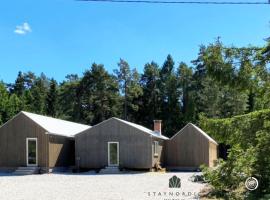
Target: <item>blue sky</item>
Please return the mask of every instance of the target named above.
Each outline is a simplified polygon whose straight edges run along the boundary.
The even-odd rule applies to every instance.
[[[200,44],[207,44],[214,41],[219,35],[225,45],[245,46],[250,44],[262,46],[266,43],[263,39],[270,36],[270,5],[244,5],[171,5],[100,3],[81,2],[70,0],[49,0],[43,1],[25,0],[1,1],[0,12],[0,80],[13,83],[19,71],[32,71],[39,75],[42,71],[49,77],[53,77],[58,81],[62,81],[67,74],[74,73],[81,75],[94,62],[104,64],[106,69],[111,72],[115,69],[120,58],[127,60],[131,67],[136,67],[141,73],[145,63],[153,60],[161,65],[169,52],[173,57],[176,63],[183,61],[189,63],[196,58]]]

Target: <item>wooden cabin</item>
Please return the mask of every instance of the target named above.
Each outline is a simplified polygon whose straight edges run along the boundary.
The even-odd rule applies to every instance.
[[[217,159],[218,143],[208,135],[202,130],[198,127],[191,123],[189,123],[177,133],[173,137],[166,141],[166,164],[169,169],[197,169],[203,164],[209,167],[213,167]]]
[[[190,123],[188,124],[170,139],[162,135],[161,126],[161,120],[155,120],[153,131],[147,128],[137,124],[113,117],[98,124],[92,127],[85,125],[26,112],[22,111],[13,118],[0,127],[0,170],[14,170],[19,167],[38,167],[44,172],[61,169],[76,165],[78,168],[89,169],[99,169],[109,167],[115,167],[131,169],[152,169],[153,167],[160,166],[170,169],[197,169],[203,164],[210,167],[214,167],[217,156],[218,146],[217,142],[196,126]]]
[[[13,118],[0,127],[0,169],[10,171],[14,170],[19,167],[29,167],[31,166],[40,168],[44,173],[55,169],[59,169],[74,165],[75,149],[74,135],[89,128],[90,126],[80,124],[67,121],[44,116],[22,111]]]
[[[159,128],[162,127],[157,123],[161,123],[160,121],[156,121],[157,124],[155,126],[157,130],[151,130],[139,125],[113,117],[98,124],[80,133],[75,136],[75,150],[77,166],[88,169],[98,169],[108,167],[116,167],[134,169],[150,169],[154,167],[156,163],[164,164],[164,152],[165,142],[168,138],[162,135]]]

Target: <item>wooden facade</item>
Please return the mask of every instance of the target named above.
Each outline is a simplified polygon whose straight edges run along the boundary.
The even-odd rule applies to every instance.
[[[135,127],[131,126],[116,118],[111,118],[87,130],[80,133],[75,136],[75,150],[77,165],[81,168],[86,168],[90,169],[97,168],[103,168],[108,166],[108,142],[119,142],[119,167],[125,168],[136,169],[148,169],[153,167],[156,162],[160,162],[163,158],[164,150],[163,148],[164,142],[158,138],[156,138],[149,134]],[[158,141],[158,155],[153,155],[154,141]]]
[[[218,158],[218,146],[217,144],[210,141],[209,144],[209,167],[214,167],[216,165],[216,161]]]
[[[46,130],[26,116],[24,113],[20,112],[20,113],[10,120],[3,125],[0,129],[0,169],[15,169],[19,167],[27,166],[26,146],[26,142],[27,138],[37,138],[37,157],[38,159],[37,166],[41,168],[45,171],[47,171],[51,168],[58,167],[64,167],[68,166],[73,163],[74,166],[74,140],[70,138],[62,136],[48,134]]]
[[[170,139],[166,141],[166,165],[170,168],[199,168],[203,164],[210,167],[214,167],[214,163],[217,158],[217,143],[212,139],[204,133],[204,134],[196,127],[192,124],[188,124],[181,130]]]
[[[166,157],[165,152],[166,154],[165,149],[165,140],[160,138],[152,137],[152,167],[154,167],[156,163],[158,163],[162,166],[165,167],[165,155]],[[155,141],[157,141],[158,142],[157,153],[155,156],[154,149]]]
[[[187,125],[170,139],[159,134],[159,132],[150,130],[138,125],[116,118],[111,118],[96,125],[90,128],[86,128],[81,132],[75,135],[75,138],[62,135],[49,133],[44,127],[40,125],[23,112],[21,112],[12,119],[0,127],[0,169],[15,169],[19,167],[27,166],[27,149],[26,144],[27,138],[33,138],[37,140],[38,161],[37,166],[47,171],[53,168],[59,168],[77,165],[77,167],[89,169],[99,169],[109,166],[108,144],[111,142],[117,143],[118,147],[118,161],[117,165],[121,168],[138,169],[149,169],[154,167],[157,163],[164,167],[179,169],[186,168],[197,168],[204,164],[209,167],[213,167],[217,158],[217,150],[218,144],[199,128],[192,124]]]
[[[75,143],[74,138],[68,138],[64,136],[54,135],[49,135],[49,168],[60,167],[75,166]]]

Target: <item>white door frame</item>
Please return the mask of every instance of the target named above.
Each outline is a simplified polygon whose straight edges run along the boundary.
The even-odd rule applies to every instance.
[[[108,166],[117,167],[119,166],[119,142],[108,142]],[[117,144],[117,164],[110,164],[110,144]]]
[[[26,162],[27,166],[38,166],[38,143],[37,138],[26,138]],[[29,164],[28,161],[29,163],[28,154],[28,141],[35,141],[36,143],[36,164]]]

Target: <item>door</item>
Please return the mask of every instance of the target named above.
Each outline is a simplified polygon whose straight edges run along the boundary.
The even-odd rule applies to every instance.
[[[119,142],[108,142],[108,166],[119,166]]]
[[[37,142],[37,138],[27,138],[26,141],[26,152],[27,166],[37,166],[38,164],[38,155],[37,157],[38,153]]]

